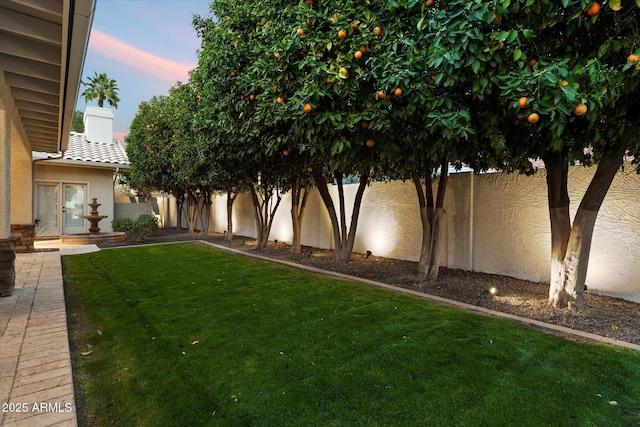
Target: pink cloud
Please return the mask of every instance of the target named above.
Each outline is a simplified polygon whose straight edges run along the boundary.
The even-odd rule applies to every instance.
[[[173,85],[178,81],[186,82],[188,79],[188,72],[196,65],[184,64],[169,60],[139,49],[113,37],[96,29],[92,29],[89,45],[90,49],[106,57],[120,62],[128,66],[136,68]]]
[[[128,130],[127,132],[122,132],[114,131],[113,134],[113,139],[117,139],[124,143],[125,139],[125,137],[129,134]]]

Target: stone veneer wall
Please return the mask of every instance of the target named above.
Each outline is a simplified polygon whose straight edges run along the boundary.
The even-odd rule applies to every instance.
[[[15,286],[15,255],[14,244],[15,238],[13,237],[7,239],[0,239],[0,296],[3,297],[11,296],[12,293]]]
[[[35,224],[11,224],[11,235],[17,238],[15,242],[15,253],[28,253],[35,252],[34,244],[35,236]]]

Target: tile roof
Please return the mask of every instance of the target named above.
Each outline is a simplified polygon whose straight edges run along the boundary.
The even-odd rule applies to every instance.
[[[68,148],[62,155],[58,154],[48,154],[47,158],[58,158],[62,160],[87,162],[99,164],[112,164],[117,167],[130,164],[125,150],[122,144],[116,139],[111,143],[90,142],[86,138],[87,135],[73,132],[69,135]]]

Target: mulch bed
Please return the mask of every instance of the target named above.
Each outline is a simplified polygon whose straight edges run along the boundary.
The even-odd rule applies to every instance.
[[[304,247],[302,254],[292,254],[288,244],[270,242],[260,255],[372,280],[466,303],[543,322],[562,326],[640,345],[640,304],[617,298],[598,295],[587,292],[584,297],[584,311],[578,312],[554,308],[547,304],[549,285],[504,276],[442,268],[438,280],[432,283],[421,283],[417,276],[417,262],[397,260],[354,253],[347,265],[335,262],[333,251]],[[203,240],[247,252],[255,251],[254,239],[236,236],[232,242],[225,241],[223,234],[193,234],[173,229],[160,229],[157,235],[147,238],[143,244],[195,240]],[[99,244],[100,247],[115,247],[123,244]],[[495,295],[488,292],[493,286],[497,291]]]

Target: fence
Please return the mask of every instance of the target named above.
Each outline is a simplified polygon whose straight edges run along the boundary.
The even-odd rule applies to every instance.
[[[548,282],[550,271],[550,230],[545,171],[541,170],[533,177],[502,173],[484,174],[460,173],[451,175],[445,201],[445,216],[441,260],[445,267],[503,275],[535,281]],[[640,177],[628,163],[625,169],[617,174],[605,199],[596,222],[586,283],[590,291],[640,302]],[[368,250],[378,256],[417,261],[420,250],[421,229],[417,198],[411,182],[374,182],[365,192],[353,251],[363,253]],[[317,191],[313,190],[308,201],[302,228],[302,245],[331,249],[333,244],[330,220]],[[239,196],[234,205],[234,233],[239,236],[256,237],[250,197],[244,194]],[[569,176],[572,217],[596,168],[572,167]],[[286,194],[274,219],[270,239],[291,243],[290,195]],[[226,198],[219,195],[213,199],[211,231],[222,232],[226,229]],[[175,226],[175,204],[164,198],[157,198],[159,211],[166,226]],[[345,192],[348,203],[352,203],[357,185],[345,185]],[[332,196],[337,199],[337,188],[332,188]],[[349,217],[352,205],[348,204],[347,209]]]

